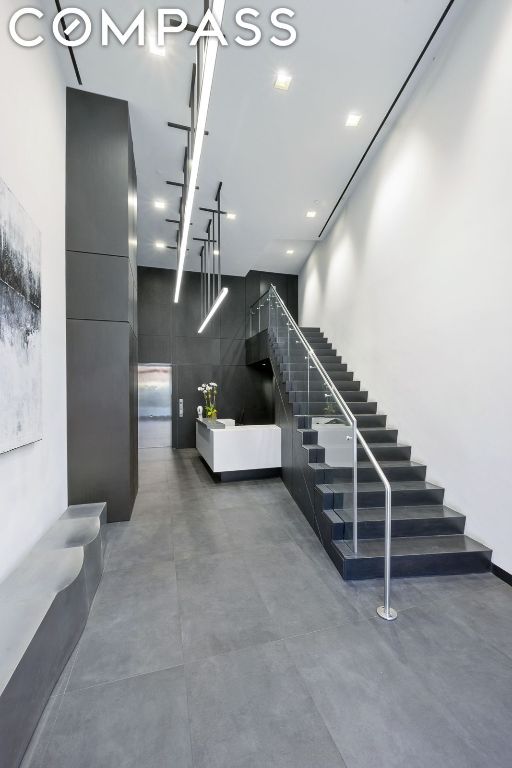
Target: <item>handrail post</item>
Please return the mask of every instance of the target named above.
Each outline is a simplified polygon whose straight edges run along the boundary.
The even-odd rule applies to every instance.
[[[358,554],[358,449],[357,426],[357,422],[354,418],[353,429],[353,542],[354,554]]]
[[[388,481],[385,485],[385,554],[384,558],[385,562],[384,567],[384,605],[377,608],[377,614],[386,621],[394,621],[397,617],[397,612],[390,605],[390,591],[391,569],[391,529],[392,525],[391,504],[391,489]]]

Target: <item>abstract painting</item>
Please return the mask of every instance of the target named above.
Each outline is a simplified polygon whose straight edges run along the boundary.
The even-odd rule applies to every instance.
[[[42,439],[42,379],[41,356],[41,239],[40,232],[10,190],[0,177],[0,454]]]

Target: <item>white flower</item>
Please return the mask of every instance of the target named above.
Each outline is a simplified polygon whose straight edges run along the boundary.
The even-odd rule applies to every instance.
[[[217,387],[217,384],[214,382],[210,382],[210,386],[215,387]]]

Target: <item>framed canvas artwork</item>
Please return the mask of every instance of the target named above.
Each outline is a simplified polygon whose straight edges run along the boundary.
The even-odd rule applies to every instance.
[[[42,371],[41,348],[41,235],[36,226],[5,183],[0,177],[0,454],[42,439]]]

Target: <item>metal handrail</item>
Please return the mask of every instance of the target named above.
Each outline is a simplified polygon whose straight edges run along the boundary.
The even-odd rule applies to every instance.
[[[292,327],[299,337],[308,354],[314,363],[338,405],[353,428],[354,464],[353,524],[354,536],[354,551],[357,555],[358,541],[357,474],[357,442],[361,445],[384,486],[385,492],[385,553],[384,584],[384,605],[377,608],[377,612],[380,617],[389,621],[397,619],[397,613],[390,605],[391,585],[391,532],[392,512],[391,487],[387,478],[372,452],[358,429],[356,418],[337,389],[285,305],[273,283],[268,292],[270,300],[270,293],[274,294]],[[260,297],[259,301],[264,297]]]

